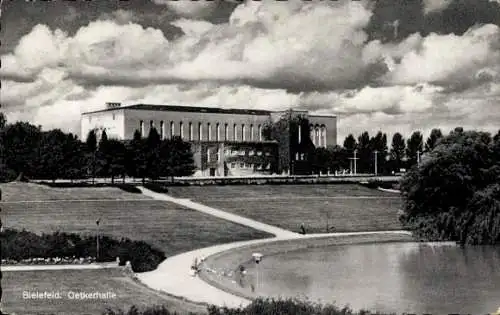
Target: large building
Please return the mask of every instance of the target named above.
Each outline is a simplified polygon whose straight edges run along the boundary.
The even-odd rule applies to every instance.
[[[241,109],[224,109],[220,108],[140,104],[123,106],[119,103],[106,103],[106,107],[101,110],[83,113],[81,119],[81,136],[84,140],[91,130],[101,131],[106,130],[108,137],[123,140],[132,139],[136,129],[146,138],[152,128],[156,128],[162,139],[174,136],[180,136],[183,140],[191,143],[197,168],[196,176],[242,176],[260,173],[270,173],[279,171],[291,171],[288,166],[279,165],[280,148],[278,142],[266,140],[263,134],[263,127],[270,121],[275,121],[287,112]],[[293,114],[306,118],[309,124],[309,131],[307,135],[299,133],[297,142],[303,142],[306,137],[315,147],[324,147],[336,144],[337,130],[336,116],[325,116],[311,115],[306,111],[293,111]],[[295,155],[292,159],[301,160],[300,154]]]

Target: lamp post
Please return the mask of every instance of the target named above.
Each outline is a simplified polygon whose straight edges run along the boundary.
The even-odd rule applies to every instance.
[[[351,174],[353,173],[352,170],[352,164],[354,164],[354,174],[357,174],[357,160],[360,159],[356,157],[357,153],[357,149],[356,148],[353,152],[353,157],[348,159],[352,160],[351,161]]]
[[[256,287],[257,291],[259,289],[259,285],[260,281],[259,282],[260,275],[259,264],[262,259],[263,255],[260,253],[253,253],[252,256],[253,257],[256,264]]]
[[[376,176],[378,173],[378,153],[379,153],[376,149],[374,152],[375,163],[374,161],[375,165],[374,163],[374,172]]]
[[[100,219],[97,219],[96,222],[97,229],[96,242],[96,261],[97,263],[99,259],[100,247],[100,230],[99,232]]]
[[[356,176],[357,172],[357,162],[358,158],[356,157],[357,151],[357,149],[355,149],[354,152],[354,173]]]

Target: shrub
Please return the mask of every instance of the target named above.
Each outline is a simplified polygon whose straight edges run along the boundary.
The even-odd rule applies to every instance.
[[[309,301],[304,301],[296,299],[274,299],[268,298],[264,299],[260,298],[255,300],[245,308],[236,308],[220,307],[212,305],[207,308],[208,315],[275,315],[279,314],[288,315],[368,315],[373,314],[384,315],[383,313],[373,312],[362,310],[355,312],[348,307],[340,308],[332,304],[322,304]],[[176,314],[163,307],[154,306],[141,311],[133,305],[128,312],[116,311],[109,309],[102,315],[167,315]]]
[[[52,234],[46,234],[38,235],[34,233],[26,231],[18,231],[9,229],[5,231],[1,244],[2,259],[21,261],[20,260],[32,258],[40,258],[73,257],[77,258],[95,256],[96,252],[96,240],[95,236],[91,236],[81,237],[81,235],[56,232]],[[106,236],[100,236],[100,244],[99,257],[98,261],[103,262],[111,262],[116,260],[116,257],[120,257],[120,262],[131,261],[133,272],[141,272],[153,270],[165,259],[165,254],[142,241],[134,241],[123,238],[119,241]]]
[[[116,185],[112,185],[126,192],[133,193],[141,194],[142,193],[140,189],[138,189],[135,185],[129,184],[114,184]]]
[[[165,184],[149,182],[150,183],[144,183],[143,187],[144,186],[147,189],[151,190],[158,193],[167,193],[169,192],[167,187]]]

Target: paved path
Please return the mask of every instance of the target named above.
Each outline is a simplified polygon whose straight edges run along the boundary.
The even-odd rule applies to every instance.
[[[1,265],[2,272],[19,271],[29,271],[52,270],[78,270],[95,269],[118,268],[117,263],[113,262],[114,263],[90,264],[64,264],[42,265],[43,264],[37,265]]]
[[[138,187],[146,195],[158,200],[163,200],[171,202],[187,207],[256,229],[277,235],[277,237],[257,240],[243,241],[232,243],[212,246],[184,253],[168,258],[163,262],[159,266],[156,270],[149,272],[137,274],[139,280],[151,288],[176,296],[185,298],[191,301],[230,307],[247,306],[251,301],[247,299],[233,295],[210,285],[198,277],[191,276],[190,272],[190,268],[195,258],[199,259],[205,257],[224,251],[247,245],[256,244],[262,244],[282,240],[286,240],[304,238],[316,238],[328,236],[362,235],[390,233],[391,234],[411,234],[406,231],[390,231],[366,232],[315,234],[303,235],[295,233],[243,217],[232,214],[193,202],[188,199],[182,199],[176,198],[163,194],[155,193],[142,187]]]
[[[181,198],[176,198],[167,195],[154,192],[143,187],[137,187],[142,191],[144,195],[158,200],[162,200],[174,203],[195,210],[229,221],[233,222],[275,235],[278,237],[293,237],[301,234],[296,233],[270,225],[244,217],[223,211],[194,202],[189,199]]]

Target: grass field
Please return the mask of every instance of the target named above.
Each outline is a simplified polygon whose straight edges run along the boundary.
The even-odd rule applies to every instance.
[[[23,314],[58,314],[77,315],[90,314],[94,315],[101,314],[109,307],[115,309],[119,308],[127,310],[134,304],[139,307],[144,307],[154,305],[163,305],[182,314],[189,312],[202,312],[207,311],[205,307],[183,301],[154,292],[136,283],[118,269],[104,269],[100,270],[76,270],[4,272],[2,281],[3,287],[3,300],[4,310],[10,313]],[[112,292],[116,294],[116,299],[76,300],[68,298],[68,291],[103,292]],[[40,292],[46,291],[51,292],[59,292],[62,298],[58,300],[42,299],[37,300],[23,299],[23,291]]]
[[[29,201],[52,200],[69,200],[67,199],[91,200],[96,199],[101,200],[105,199],[112,200],[121,199],[119,200],[130,199],[150,199],[140,194],[129,193],[115,187],[85,188],[53,188],[40,184],[17,182],[10,182],[12,183],[0,184],[0,188],[2,189],[2,201]]]
[[[401,206],[401,198],[397,195],[376,190],[353,184],[343,184],[341,185],[261,185],[237,186],[169,187],[169,194],[176,197],[189,198],[210,206],[293,231],[299,231],[300,224],[304,223],[308,233],[326,233],[327,220],[330,228],[334,226],[336,232],[351,231],[395,230],[402,228],[397,218],[397,212]]]
[[[96,219],[100,218],[100,233],[118,238],[125,237],[135,240],[143,240],[164,251],[168,256],[195,249],[217,244],[273,236],[262,232],[173,204],[146,198],[141,195],[123,192],[118,189],[120,200],[108,199],[115,196],[106,187],[107,194],[99,188],[95,189],[83,188],[72,188],[73,195],[68,195],[67,189],[36,188],[48,193],[44,195],[33,194],[22,184],[9,184],[9,189],[2,188],[5,192],[2,204],[2,220],[5,228],[24,229],[37,233],[58,231],[91,234],[96,234]],[[14,185],[20,187],[20,192],[26,193],[27,202],[17,201],[20,197],[14,190]],[[37,198],[42,201],[33,201]]]

